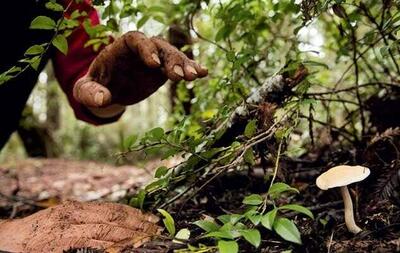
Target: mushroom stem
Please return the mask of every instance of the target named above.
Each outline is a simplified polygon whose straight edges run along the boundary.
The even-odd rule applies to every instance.
[[[354,218],[353,210],[353,206],[351,197],[349,192],[347,186],[342,186],[341,188],[340,186],[341,193],[343,200],[344,204],[345,222],[347,227],[349,231],[355,234],[356,234],[362,231],[362,229],[356,225]]]

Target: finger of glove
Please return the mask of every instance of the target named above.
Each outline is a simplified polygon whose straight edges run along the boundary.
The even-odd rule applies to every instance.
[[[161,61],[158,54],[158,50],[155,44],[148,38],[142,33],[138,32],[130,32],[124,35],[125,41],[128,46],[131,50],[139,55],[142,60],[147,66],[151,68],[155,68],[160,67],[161,63]]]
[[[158,37],[153,37],[152,40],[156,45],[163,59],[166,72],[168,78],[175,81],[173,78],[182,79],[189,81],[193,80],[198,77],[205,77],[208,73],[207,69],[202,67],[194,61],[189,59],[186,55],[181,52],[176,48],[163,39]],[[181,73],[179,68],[174,66],[174,64],[180,66],[184,72],[184,75],[179,75]],[[173,71],[174,69],[178,71],[179,77],[176,77],[176,71]]]
[[[167,55],[166,57],[165,55],[163,59],[164,63],[164,72],[168,78],[169,79],[173,81],[179,81],[183,79],[187,79],[186,75],[185,77],[185,72],[183,68],[184,65],[183,60],[175,55]]]
[[[197,73],[197,77],[201,78],[206,76],[208,75],[208,71],[207,68],[206,68],[202,66],[196,62],[192,60],[190,60],[190,65],[194,67]]]
[[[154,37],[150,39],[153,41],[157,48],[163,64],[163,70],[165,74],[170,80],[175,81],[179,81],[185,78],[184,61],[186,57],[185,55],[173,46],[166,41],[158,37]]]
[[[107,88],[100,84],[94,81],[86,80],[79,80],[75,85],[73,90],[74,98],[80,103],[86,106],[93,107],[102,107],[111,104],[112,97],[111,93]]]
[[[155,223],[159,220],[157,216],[150,214],[146,214],[137,209],[125,205],[114,203],[90,203],[68,202],[68,203],[58,206],[59,212],[59,217],[55,217],[55,218],[64,222],[77,223],[83,223],[102,224],[100,223],[115,225],[135,230],[153,234],[157,234],[160,228]],[[68,212],[68,216],[64,215]],[[64,220],[66,216],[68,220]]]
[[[193,81],[194,80],[198,77],[198,73],[194,66],[193,65],[192,61],[188,60],[186,60],[184,66],[185,80],[189,81]]]

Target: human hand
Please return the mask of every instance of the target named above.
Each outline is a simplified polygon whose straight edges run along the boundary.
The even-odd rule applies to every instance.
[[[206,76],[208,71],[189,58],[183,53],[163,39],[157,37],[147,38],[143,33],[137,32],[128,32],[111,44],[104,48],[91,65],[87,74],[76,82],[74,89],[74,96],[77,101],[89,107],[100,108],[115,104],[124,105],[128,105],[136,103],[148,97],[153,93],[169,79],[174,81],[178,81],[182,79],[189,81]]]
[[[160,228],[154,223],[159,220],[155,215],[144,214],[139,210],[125,205],[113,203],[89,203],[67,202],[67,203],[46,209],[22,219],[13,220],[0,223],[0,250],[12,252],[28,252],[32,253],[41,252],[62,252],[71,248],[89,248],[105,249],[109,248],[120,249],[125,246],[134,245],[138,246],[160,232]]]

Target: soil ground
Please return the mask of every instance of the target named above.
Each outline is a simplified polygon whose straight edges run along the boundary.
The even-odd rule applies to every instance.
[[[116,167],[104,164],[92,162],[51,159],[31,159],[11,164],[0,165],[0,218],[13,218],[22,217],[43,208],[59,203],[64,200],[96,201],[117,201],[133,193],[152,178],[152,170],[156,165],[149,164],[146,170],[131,166]],[[291,184],[299,189],[301,193],[290,199],[290,203],[298,203],[310,208],[316,217],[314,220],[290,213],[286,214],[294,219],[302,234],[303,246],[297,246],[287,242],[266,230],[262,230],[262,245],[257,249],[244,242],[240,242],[241,252],[281,252],[288,250],[295,252],[400,252],[400,208],[388,200],[382,199],[371,199],[367,203],[361,201],[356,203],[357,210],[356,217],[359,224],[365,231],[355,236],[348,232],[343,221],[342,203],[338,191],[323,192],[319,191],[311,179],[302,180],[297,177],[291,180]],[[170,209],[178,229],[188,227],[192,232],[192,238],[196,238],[202,232],[196,227],[190,223],[206,215],[214,217],[221,214],[238,212],[243,208],[242,201],[243,197],[251,193],[263,193],[266,187],[262,179],[241,173],[230,173],[216,180],[188,203],[177,203]],[[168,240],[159,239],[148,243],[139,249],[126,249],[126,252],[170,252],[182,246],[173,244]],[[356,188],[351,192],[359,193]]]

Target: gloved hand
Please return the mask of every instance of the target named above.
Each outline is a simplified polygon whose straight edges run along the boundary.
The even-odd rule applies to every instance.
[[[76,100],[90,108],[103,108],[112,104],[127,105],[136,103],[148,97],[169,79],[176,81],[183,79],[189,81],[206,76],[208,71],[189,58],[184,54],[164,40],[157,37],[147,38],[143,33],[137,32],[129,32],[124,35],[102,50],[91,65],[87,74],[76,82],[73,92]]]
[[[160,232],[160,228],[154,223],[158,221],[158,218],[150,214],[144,214],[139,210],[124,205],[112,203],[89,203],[67,202],[67,203],[46,209],[24,218],[4,222],[0,222],[0,251],[37,253],[44,252],[55,252],[60,253],[71,248],[92,248],[103,249],[112,248],[117,250],[129,245],[133,245],[140,246],[143,242],[151,239],[151,237]]]

